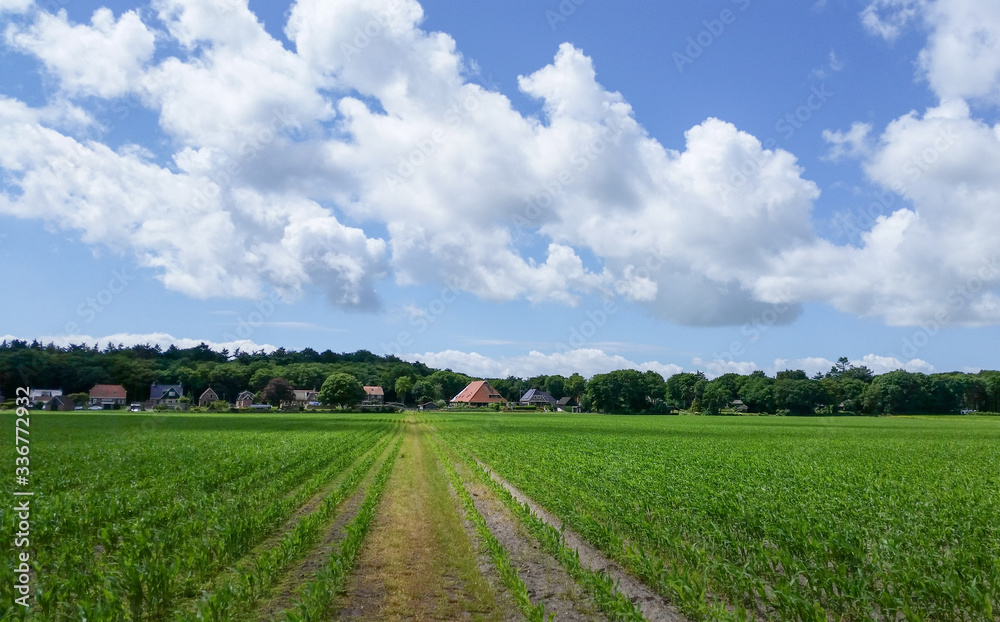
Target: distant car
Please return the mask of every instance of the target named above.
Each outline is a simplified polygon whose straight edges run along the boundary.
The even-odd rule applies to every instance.
[[[81,406],[76,406],[74,410],[83,410],[83,407]]]
[[[103,410],[103,407],[94,405],[88,408],[88,410]]]

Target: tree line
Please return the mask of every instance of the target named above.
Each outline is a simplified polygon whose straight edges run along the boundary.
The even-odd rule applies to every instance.
[[[364,350],[352,353],[318,352],[310,348],[299,351],[280,349],[271,352],[215,351],[205,344],[185,349],[152,345],[71,345],[65,347],[17,340],[0,342],[0,393],[11,398],[19,386],[60,389],[66,394],[86,393],[96,384],[122,384],[130,401],[146,401],[151,384],[183,384],[186,394],[194,400],[209,386],[223,399],[232,402],[246,389],[261,397],[271,381],[283,378],[291,388],[320,390],[332,374],[348,374],[364,385],[382,386],[387,402],[416,403],[448,401],[476,378],[449,370],[433,369],[420,362],[406,362],[392,355],[380,356]],[[675,409],[713,414],[739,409],[754,413],[808,414],[956,413],[962,410],[1000,411],[1000,372],[920,374],[900,370],[879,375],[842,357],[827,373],[810,376],[800,370],[782,371],[772,378],[759,371],[748,375],[726,374],[710,380],[701,372],[675,374],[667,379],[652,371],[621,370],[593,376],[588,382],[581,374],[489,379],[491,385],[508,401],[516,402],[530,388],[545,390],[556,399],[567,397],[578,399],[583,410],[613,413],[664,413]]]
[[[665,380],[653,372],[626,370],[596,375],[588,382],[580,404],[585,408],[605,412],[653,413],[671,409],[699,412],[710,415],[728,412],[769,413],[802,415],[817,414],[951,414],[964,410],[1000,412],[1000,371],[984,371],[974,374],[960,372],[927,374],[899,370],[877,375],[865,366],[854,366],[843,356],[825,373],[818,373],[810,377],[803,370],[784,370],[771,377],[760,371],[745,375],[729,373],[710,380],[701,372],[676,374]]]

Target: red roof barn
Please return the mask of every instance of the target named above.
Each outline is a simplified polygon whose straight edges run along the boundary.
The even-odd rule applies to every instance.
[[[451,402],[457,404],[464,404],[470,406],[483,406],[495,403],[505,403],[506,401],[486,380],[472,382],[462,390],[459,394],[452,398]]]
[[[124,387],[120,385],[114,385],[98,384],[93,387],[89,394],[89,403],[93,406],[100,406],[107,409],[125,405],[126,399],[126,391]]]

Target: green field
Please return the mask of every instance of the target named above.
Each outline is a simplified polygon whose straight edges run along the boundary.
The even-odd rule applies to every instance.
[[[387,511],[377,504],[384,482],[388,499],[404,490],[388,476],[403,435],[408,439],[400,458],[422,451],[418,467],[440,482],[438,468],[460,486],[478,458],[694,619],[860,620],[865,619],[997,620],[1000,602],[1000,418],[736,418],[454,413],[411,416],[340,414],[278,415],[131,415],[38,413],[31,416],[31,533],[35,603],[29,613],[12,603],[16,564],[11,554],[0,571],[4,619],[75,620],[261,619],[262,604],[276,599],[291,567],[310,554],[351,494],[367,495],[353,526],[350,556],[343,544],[302,587],[277,619],[318,619],[332,610],[331,600],[348,583],[355,554],[363,555],[368,524]],[[2,414],[2,458],[14,472],[13,413]],[[9,502],[1,510],[5,542],[12,543],[17,519]],[[504,576],[505,584],[517,586],[516,576]]]
[[[448,442],[463,446],[646,581],[682,605],[688,614],[726,617],[722,604],[766,611],[786,620],[867,619],[994,619],[1000,599],[1000,420],[944,418],[704,418],[700,417],[504,416],[485,423],[477,416],[452,416],[438,426]]]

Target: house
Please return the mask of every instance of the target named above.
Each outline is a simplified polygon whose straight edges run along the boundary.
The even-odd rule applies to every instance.
[[[252,392],[244,390],[238,396],[235,404],[236,408],[250,408],[253,404],[254,399],[254,395]]]
[[[150,395],[149,404],[151,407],[164,406],[171,408],[178,408],[180,399],[184,393],[182,384],[161,384],[153,383],[150,387]]]
[[[220,400],[218,395],[210,386],[200,396],[198,401],[198,405],[202,407],[209,407],[215,402]]]
[[[575,413],[581,410],[574,397],[566,396],[558,400],[556,404],[556,410],[560,412],[571,412]]]
[[[505,403],[506,401],[488,382],[484,380],[475,381],[466,386],[460,393],[449,401],[453,404],[476,407],[477,406],[485,406],[495,403]]]
[[[320,405],[318,394],[318,390],[293,389],[294,397],[290,406],[304,408],[308,406],[316,406]],[[290,405],[288,404],[283,404],[283,406]]]
[[[44,406],[44,410],[55,411],[71,411],[75,410],[76,405],[72,399],[67,396],[58,395],[51,397]]]
[[[52,389],[31,389],[29,396],[29,400],[32,407],[39,408],[44,408],[49,401],[53,398],[63,394],[62,390]]]
[[[124,407],[126,400],[126,391],[124,387],[120,385],[116,385],[98,384],[93,387],[89,394],[89,403],[91,407],[100,407],[106,410]]]
[[[433,401],[429,401],[418,405],[418,409],[422,411],[427,410],[436,410],[440,407]]]
[[[549,407],[554,408],[558,402],[547,392],[542,390],[530,389],[521,397],[519,404],[523,406],[528,406]]]
[[[380,386],[364,386],[364,388],[366,395],[362,404],[364,406],[372,406],[384,404],[385,397],[383,388]]]
[[[737,399],[732,401],[730,405],[733,411],[739,413],[746,413],[750,410],[742,400]]]

